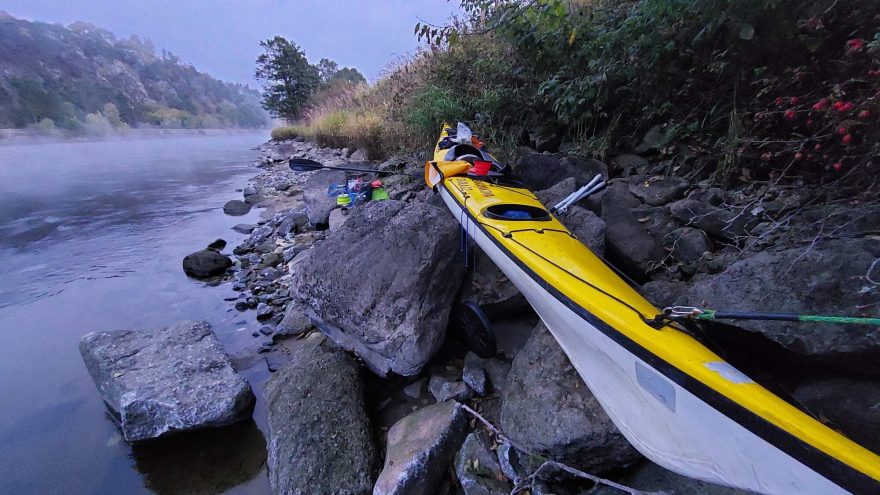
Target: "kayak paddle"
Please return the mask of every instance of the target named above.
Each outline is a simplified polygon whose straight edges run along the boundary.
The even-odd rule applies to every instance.
[[[324,169],[346,171],[352,172],[369,173],[392,175],[400,174],[400,172],[390,171],[382,171],[371,169],[367,169],[352,167],[338,167],[325,165],[313,160],[297,158],[291,158],[289,161],[289,166],[291,170],[299,172],[304,172]]]

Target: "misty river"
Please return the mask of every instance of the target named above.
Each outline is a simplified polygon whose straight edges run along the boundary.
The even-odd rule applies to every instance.
[[[181,269],[181,258],[221,236],[234,247],[244,236],[229,229],[236,223],[257,221],[256,210],[241,218],[223,215],[223,202],[241,196],[237,192],[258,170],[248,165],[258,156],[252,148],[268,138],[260,133],[207,136],[32,144],[0,144],[0,405],[0,493],[267,493],[264,405],[258,401],[253,421],[224,430],[223,434],[197,433],[184,442],[168,439],[132,447],[122,439],[84,366],[78,350],[79,337],[94,330],[155,328],[186,319],[207,319],[230,354],[252,340],[242,317],[233,317],[222,298],[233,294],[228,284],[211,287],[187,278]],[[252,384],[258,398],[269,371],[256,365],[242,373]]]

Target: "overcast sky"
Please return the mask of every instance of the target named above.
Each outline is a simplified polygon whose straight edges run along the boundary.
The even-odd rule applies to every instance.
[[[298,44],[313,64],[325,57],[335,60],[339,65],[355,67],[373,82],[387,64],[397,57],[413,51],[419,46],[412,31],[419,18],[437,24],[443,23],[457,7],[457,0],[346,0],[328,1],[306,0],[283,1],[269,0],[0,0],[0,9],[20,18],[66,24],[81,20],[109,30],[121,38],[134,34],[151,40],[158,50],[166,48],[200,70],[223,80],[257,85],[253,79],[254,61],[260,52],[259,41],[280,35]]]

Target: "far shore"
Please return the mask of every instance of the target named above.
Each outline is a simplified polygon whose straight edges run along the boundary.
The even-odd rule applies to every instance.
[[[41,131],[32,129],[0,129],[0,145],[9,144],[20,144],[43,143],[66,141],[94,141],[128,139],[146,139],[176,137],[203,136],[213,136],[252,133],[265,133],[268,140],[270,129],[238,128],[196,129],[175,129],[150,128],[146,129],[131,129],[124,132],[113,132],[105,134],[77,134],[62,130]]]

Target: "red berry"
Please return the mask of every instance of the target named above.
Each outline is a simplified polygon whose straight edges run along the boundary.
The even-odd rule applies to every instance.
[[[848,130],[846,127],[842,126],[837,129],[837,133],[840,135],[844,135],[848,134]]]
[[[784,98],[780,97],[776,97],[774,101],[777,107],[778,106],[782,106],[784,103]]]
[[[817,111],[821,111],[826,109],[828,107],[829,101],[827,98],[823,98],[818,101],[818,102],[814,104],[812,108]]]
[[[841,101],[838,101],[833,104],[833,108],[839,112],[842,112],[844,108],[845,104],[845,103]]]
[[[842,169],[842,164],[839,162],[835,162],[832,166],[832,167],[836,172],[840,172]]]
[[[808,126],[812,126],[814,122],[813,119],[809,119],[806,121],[806,125]]]
[[[842,139],[842,143],[846,145],[850,144],[852,142],[853,138],[851,134],[845,134]]]
[[[789,109],[784,112],[784,115],[786,119],[791,120],[795,118],[796,114],[794,110]]]
[[[820,143],[819,145],[818,143],[814,146],[814,150],[816,151],[820,151],[822,147]]]
[[[865,40],[860,38],[852,39],[847,41],[847,48],[851,51],[858,51],[862,49],[865,45]]]
[[[843,106],[843,111],[846,112],[852,111],[854,108],[854,104],[850,102],[846,102]]]
[[[859,112],[858,117],[862,119],[869,119],[871,116],[871,112],[868,110],[861,110],[863,111]]]
[[[797,152],[796,154],[795,152],[794,158],[796,161],[800,161],[803,159],[803,155],[801,152]]]
[[[770,152],[766,152],[761,155],[761,160],[766,162],[771,160],[772,159],[772,155]]]
[[[796,96],[790,97],[790,101],[789,99],[791,105],[797,105],[799,101],[799,98]]]

